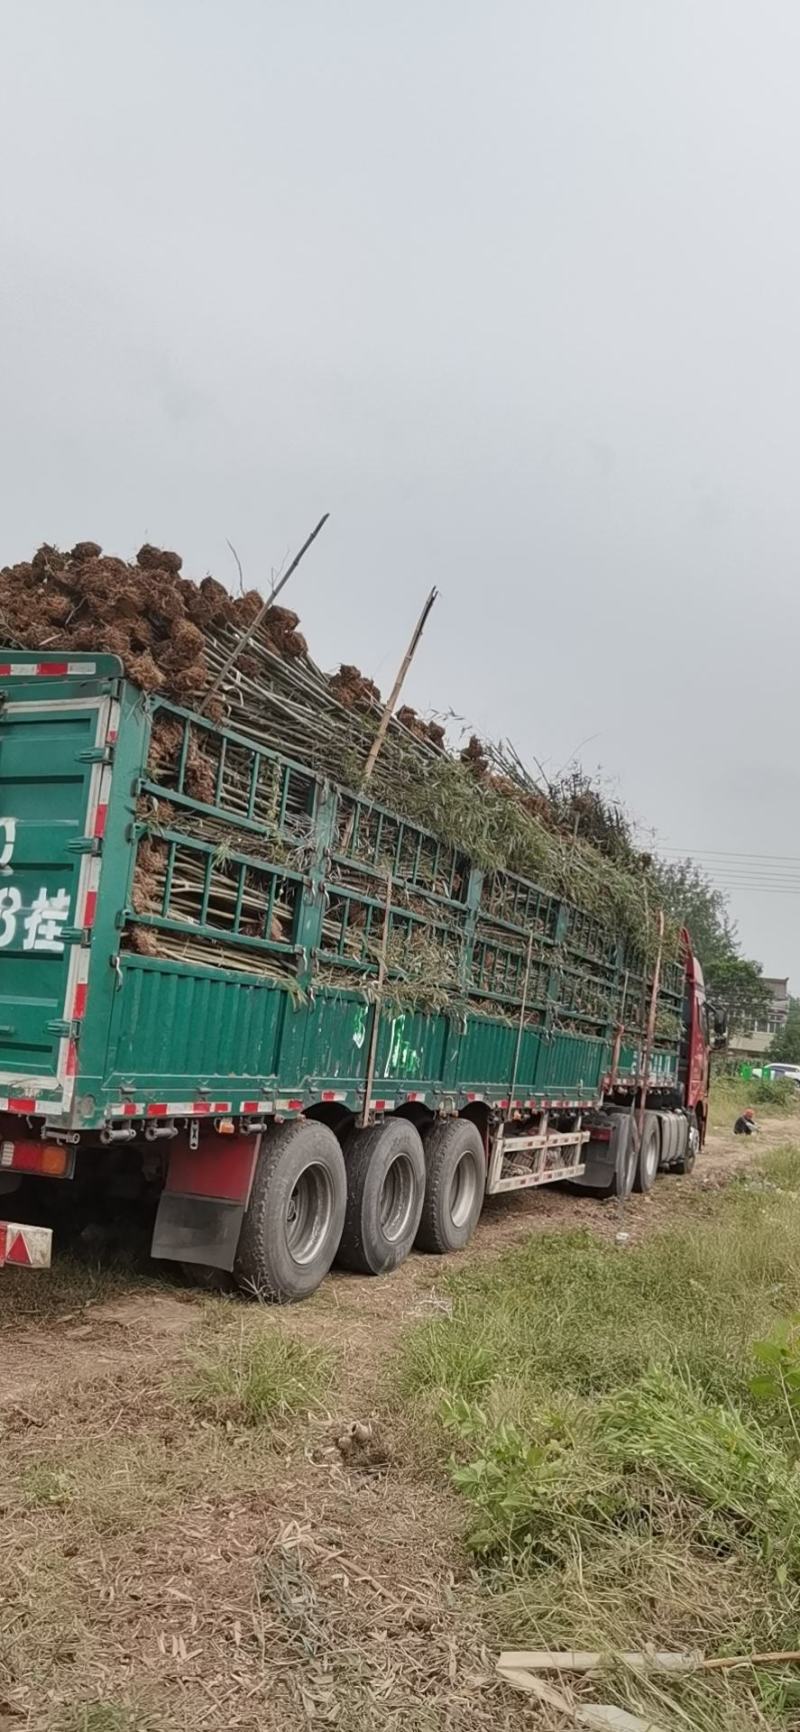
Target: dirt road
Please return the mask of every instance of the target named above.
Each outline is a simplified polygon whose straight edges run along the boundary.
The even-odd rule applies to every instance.
[[[183,1287],[167,1273],[152,1281],[152,1265],[143,1264],[136,1276],[110,1273],[111,1298],[92,1299],[93,1273],[58,1261],[52,1277],[4,1271],[0,1288],[0,1344],[2,1348],[1,1406],[27,1400],[40,1385],[73,1384],[180,1355],[185,1337],[198,1327],[215,1303],[199,1293]],[[692,1176],[660,1178],[650,1196],[632,1195],[622,1207],[615,1201],[597,1201],[553,1188],[490,1199],[468,1254],[474,1260],[491,1259],[535,1233],[585,1229],[610,1240],[623,1230],[635,1243],[681,1210],[702,1207],[703,1196],[758,1159],[759,1152],[799,1138],[798,1118],[766,1119],[759,1134],[748,1140],[713,1131]],[[463,1254],[437,1258],[416,1255],[390,1276],[372,1279],[334,1271],[312,1301],[281,1316],[281,1324],[346,1353],[353,1378],[361,1367],[368,1382],[373,1364],[408,1320],[428,1315],[442,1302],[437,1294],[449,1269],[464,1266]],[[35,1321],[25,1316],[29,1306],[39,1313]]]
[[[447,1313],[447,1271],[465,1260],[414,1257],[390,1278],[370,1280],[335,1273],[308,1304],[283,1312],[202,1296],[145,1276],[126,1278],[100,1297],[89,1297],[80,1271],[58,1266],[37,1298],[38,1318],[24,1320],[25,1286],[37,1276],[2,1275],[0,1329],[0,1732],[188,1732],[202,1726],[264,1732],[322,1721],[360,1732],[509,1729],[531,1724],[527,1708],[493,1682],[483,1600],[458,1539],[463,1513],[418,1435],[386,1382],[403,1332],[427,1316]],[[660,1179],[653,1193],[619,1206],[552,1191],[499,1200],[488,1207],[470,1254],[490,1260],[536,1233],[586,1229],[611,1240],[622,1230],[637,1241],[670,1218],[715,1207],[715,1191],[764,1149],[797,1140],[797,1120],[774,1120],[751,1142],[715,1134],[692,1177]],[[333,1381],[325,1403],[266,1434],[212,1423],[185,1398],[196,1356],[221,1351],[232,1361],[263,1331],[277,1332],[331,1354]],[[353,1420],[370,1426],[380,1446],[362,1456],[343,1454],[340,1441]]]

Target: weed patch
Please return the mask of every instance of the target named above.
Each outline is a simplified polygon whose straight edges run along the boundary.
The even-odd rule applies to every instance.
[[[730,1130],[739,1114],[749,1107],[760,1117],[800,1115],[800,1091],[790,1078],[755,1078],[748,1080],[723,1076],[713,1076],[709,1097],[711,1129]]]
[[[620,1250],[581,1234],[539,1238],[487,1270],[467,1270],[450,1281],[454,1313],[422,1326],[404,1346],[399,1374],[402,1389],[439,1430],[452,1480],[467,1503],[465,1538],[480,1564],[499,1646],[568,1648],[692,1647],[713,1654],[745,1654],[800,1646],[800,1484],[798,1434],[800,1359],[794,1314],[800,1310],[800,1194],[800,1154],[781,1150],[764,1161],[771,1186],[756,1192],[733,1186],[716,1198],[714,1215]],[[669,1727],[689,1724],[699,1732],[796,1725],[797,1680],[790,1668],[743,1669],[658,1683],[613,1673],[615,1699]]]
[[[203,1417],[218,1424],[239,1428],[259,1427],[318,1406],[333,1377],[333,1358],[321,1348],[304,1344],[277,1328],[255,1334],[242,1327],[237,1344],[226,1338],[196,1357],[193,1369],[184,1386],[185,1397]]]

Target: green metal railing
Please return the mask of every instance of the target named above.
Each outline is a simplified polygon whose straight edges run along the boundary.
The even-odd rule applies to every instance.
[[[461,1015],[467,1007],[555,1032],[571,1031],[609,1041],[623,1018],[631,1039],[642,1027],[650,972],[591,915],[509,871],[482,872],[457,848],[362,794],[334,788],[312,770],[177,706],[159,701],[153,706],[149,766],[139,786],[138,859],[130,921],[169,941],[169,955],[180,940],[214,964],[220,946],[233,950],[245,968],[273,971],[309,989],[317,979],[367,984],[377,973],[380,950],[385,940],[388,981],[424,1002],[431,992]],[[662,970],[661,1015],[681,1014],[682,970],[671,963]]]

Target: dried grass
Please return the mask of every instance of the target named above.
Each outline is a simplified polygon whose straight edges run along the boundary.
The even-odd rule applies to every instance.
[[[526,1724],[525,1708],[498,1684],[482,1640],[480,1600],[455,1537],[457,1510],[451,1492],[420,1475],[410,1437],[388,1447],[377,1470],[348,1459],[334,1441],[343,1428],[309,1393],[348,1415],[347,1388],[328,1384],[329,1358],[305,1343],[309,1311],[298,1321],[209,1300],[196,1308],[198,1334],[170,1362],[120,1370],[118,1376],[35,1399],[4,1436],[0,1467],[3,1546],[0,1550],[0,1698],[31,1732],[187,1732],[206,1727],[281,1732],[316,1719],[355,1732],[510,1731]],[[198,1355],[204,1365],[245,1364],[289,1366],[294,1405],[298,1366],[326,1367],[322,1387],[306,1388],[289,1425],[286,1390],[268,1422],[252,1425],[240,1409],[184,1401],[185,1377],[196,1375]]]

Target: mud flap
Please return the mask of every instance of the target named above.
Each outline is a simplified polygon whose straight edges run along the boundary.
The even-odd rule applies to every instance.
[[[202,1138],[197,1148],[192,1150],[185,1135],[175,1139],[170,1150],[166,1183],[159,1202],[151,1249],[154,1258],[204,1265],[228,1271],[233,1269],[244,1215],[248,1204],[261,1138],[213,1134]]]
[[[608,1193],[612,1188],[616,1177],[622,1180],[627,1162],[629,1139],[631,1132],[631,1118],[628,1112],[611,1117],[608,1128],[603,1135],[593,1135],[584,1148],[585,1170],[579,1182],[580,1187]]]

